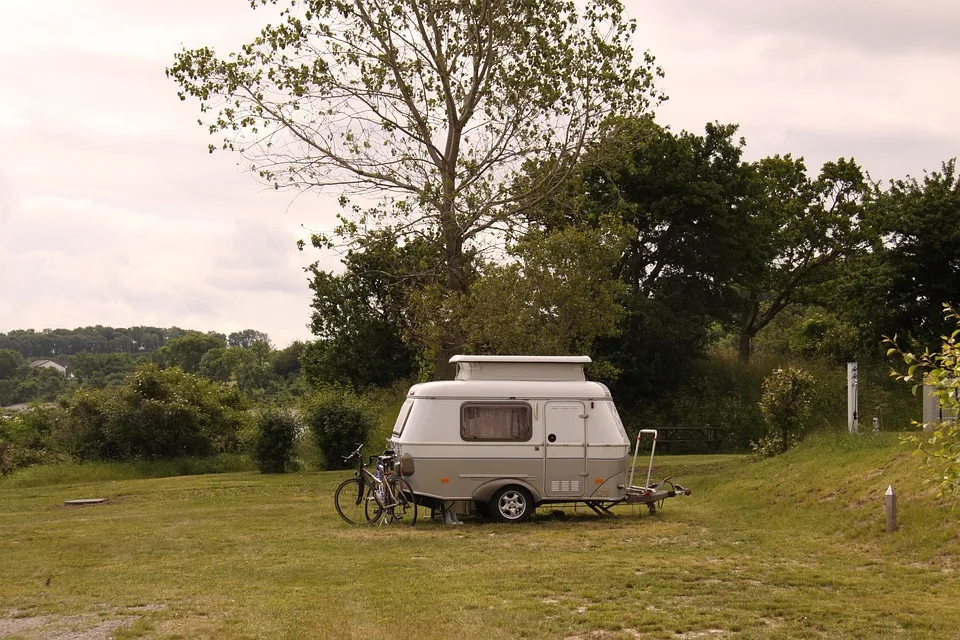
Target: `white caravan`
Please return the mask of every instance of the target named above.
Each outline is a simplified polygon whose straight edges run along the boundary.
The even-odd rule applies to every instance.
[[[539,504],[582,501],[599,513],[618,502],[645,502],[653,509],[655,502],[687,490],[666,481],[654,487],[633,487],[628,472],[630,442],[606,385],[586,380],[583,367],[591,361],[589,357],[520,356],[457,356],[450,359],[458,368],[455,380],[418,384],[410,388],[388,443],[400,460],[400,469],[421,503],[464,514],[479,510],[501,521],[525,521]]]

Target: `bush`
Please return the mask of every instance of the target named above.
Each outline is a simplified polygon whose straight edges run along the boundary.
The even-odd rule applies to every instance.
[[[960,314],[949,305],[945,305],[945,319],[957,322],[958,329],[949,336],[945,336],[940,352],[932,353],[925,352],[920,356],[900,350],[893,338],[883,340],[891,346],[887,355],[899,354],[908,366],[906,374],[894,372],[893,377],[912,386],[914,395],[923,390],[925,384],[933,388],[931,394],[938,400],[945,416],[953,416],[945,421],[914,425],[923,428],[927,433],[903,435],[902,442],[914,445],[917,453],[924,456],[924,466],[934,472],[938,482],[938,495],[942,498],[955,498],[960,495],[960,424],[958,420],[960,411]]]
[[[302,406],[303,417],[326,461],[326,469],[345,469],[343,458],[351,453],[358,443],[364,443],[374,424],[363,401],[351,391],[338,388],[330,388],[316,393],[306,398]]]
[[[151,364],[140,368],[119,387],[94,390],[79,390],[61,402],[62,414],[56,425],[55,438],[64,451],[80,459],[129,460],[141,458],[160,459],[181,456],[203,456],[237,450],[237,434],[242,418],[243,400],[236,390],[224,387],[174,368],[162,370]]]
[[[761,399],[759,405],[764,422],[765,432],[758,442],[750,444],[758,454],[765,456],[779,455],[799,443],[803,436],[810,413],[810,394],[815,382],[811,375],[799,368],[788,367],[784,369],[776,369],[763,382]]]
[[[51,434],[57,415],[57,409],[51,406],[35,404],[24,410],[8,416],[0,414],[0,473],[7,474],[17,469],[29,466],[60,461],[64,457],[58,455],[51,445]]]
[[[277,407],[269,407],[260,411],[255,418],[256,437],[253,449],[253,457],[258,467],[262,473],[283,473],[291,469],[294,459],[294,448],[299,427],[296,420],[289,410]]]

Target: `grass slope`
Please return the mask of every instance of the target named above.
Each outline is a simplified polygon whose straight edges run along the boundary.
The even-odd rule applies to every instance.
[[[56,637],[259,638],[727,638],[955,638],[960,625],[957,514],[940,509],[918,477],[916,460],[886,435],[860,438],[820,437],[779,458],[755,463],[738,456],[662,457],[656,469],[694,487],[693,497],[670,500],[655,517],[623,507],[619,518],[598,518],[579,510],[559,519],[543,515],[521,527],[472,522],[457,528],[426,522],[412,529],[348,527],[337,518],[330,496],[344,472],[264,476],[253,473],[79,483],[31,487],[0,481],[0,632],[24,638]],[[900,494],[902,530],[886,535],[881,496],[891,482]],[[104,507],[64,508],[62,500],[96,495],[112,498]]]

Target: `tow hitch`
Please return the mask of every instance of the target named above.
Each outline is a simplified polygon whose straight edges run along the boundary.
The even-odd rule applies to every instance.
[[[644,503],[648,506],[650,513],[655,513],[657,509],[662,507],[663,500],[681,495],[688,496],[692,494],[692,490],[679,484],[672,482],[669,476],[655,485],[651,485],[651,480],[653,461],[657,440],[657,429],[643,429],[638,433],[628,487],[625,490],[624,502],[628,504]],[[633,485],[640,444],[640,439],[645,434],[650,434],[653,438],[646,482],[644,486]]]

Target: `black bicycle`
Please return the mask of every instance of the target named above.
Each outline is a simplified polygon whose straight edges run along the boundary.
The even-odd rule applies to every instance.
[[[344,481],[337,487],[334,498],[336,511],[348,523],[353,524],[392,523],[411,526],[416,523],[417,513],[417,506],[413,492],[408,483],[397,473],[395,454],[389,450],[378,456],[370,456],[370,464],[375,464],[375,473],[370,471],[364,464],[362,452],[363,445],[361,443],[354,452],[344,458],[345,462],[353,458],[357,458],[357,468],[353,477]]]

